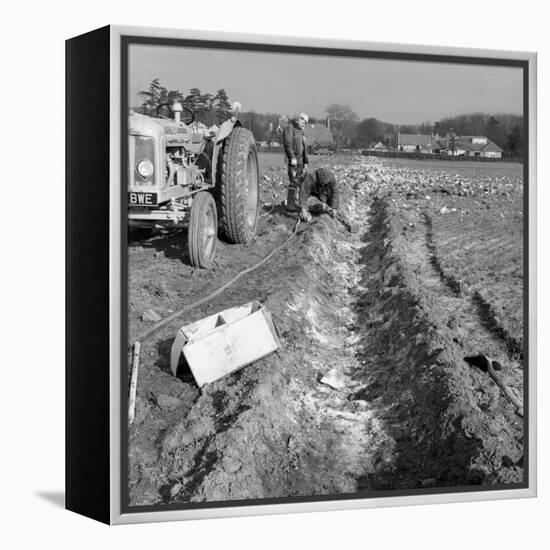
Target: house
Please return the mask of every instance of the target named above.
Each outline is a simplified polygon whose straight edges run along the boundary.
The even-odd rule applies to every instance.
[[[367,149],[369,151],[388,151],[388,147],[381,142],[382,141],[378,141],[376,142],[372,142]]]
[[[409,134],[403,134],[399,133],[397,137],[397,149],[401,152],[414,152],[431,153],[435,152],[434,148],[439,150],[441,147],[439,144],[439,135]]]
[[[491,158],[502,158],[503,149],[497,145],[493,142],[489,140],[489,142],[485,148],[480,152],[480,157]]]
[[[455,137],[454,147],[448,135],[440,142],[444,146],[440,154],[469,157],[494,158],[502,158],[502,154],[503,150],[486,136],[466,136]]]
[[[453,141],[449,133],[443,138],[437,134],[433,135],[413,134],[398,134],[398,151],[405,152],[411,152],[431,154],[439,154],[458,157],[502,158],[502,154],[503,150],[486,136],[475,136],[471,135],[455,136]]]
[[[306,139],[306,143],[310,152],[315,152],[319,149],[330,149],[334,147],[334,140],[331,131],[323,124],[311,124],[305,128],[304,132]]]

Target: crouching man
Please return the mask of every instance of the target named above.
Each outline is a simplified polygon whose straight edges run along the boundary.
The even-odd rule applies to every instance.
[[[300,189],[299,196],[300,218],[304,221],[311,222],[312,216],[308,211],[307,202],[310,197],[316,197],[321,203],[321,211],[329,213],[333,218],[338,216],[339,200],[339,195],[336,180],[334,174],[326,169],[321,168],[312,173],[307,173],[303,176]]]

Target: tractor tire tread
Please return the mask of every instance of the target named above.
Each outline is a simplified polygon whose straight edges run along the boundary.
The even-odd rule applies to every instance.
[[[196,194],[193,201],[189,219],[188,232],[188,247],[190,262],[193,267],[208,268],[213,265],[215,254],[216,243],[214,240],[214,245],[210,256],[206,257],[203,247],[202,233],[205,214],[209,208],[213,208],[215,221],[214,225],[217,227],[217,214],[215,202],[211,193],[203,191]]]
[[[223,148],[221,166],[220,189],[221,224],[224,235],[234,244],[248,244],[254,235],[257,223],[257,212],[255,226],[251,228],[247,222],[245,189],[241,182],[244,180],[247,159],[250,148],[256,149],[253,134],[247,129],[240,127],[236,127],[225,143]]]

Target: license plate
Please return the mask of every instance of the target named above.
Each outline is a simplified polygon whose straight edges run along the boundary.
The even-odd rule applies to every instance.
[[[128,201],[129,205],[133,205],[152,206],[157,205],[157,193],[141,192],[128,192]]]

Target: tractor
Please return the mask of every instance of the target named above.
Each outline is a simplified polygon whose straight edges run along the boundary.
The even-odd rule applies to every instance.
[[[186,227],[190,262],[193,267],[208,268],[213,265],[219,229],[230,243],[248,244],[255,235],[259,208],[259,166],[255,140],[251,131],[243,127],[237,117],[241,105],[233,103],[230,117],[216,131],[208,132],[204,126],[196,121],[195,113],[178,102],[158,106],[154,117],[130,111],[128,145],[128,220],[129,228],[165,228]]]

